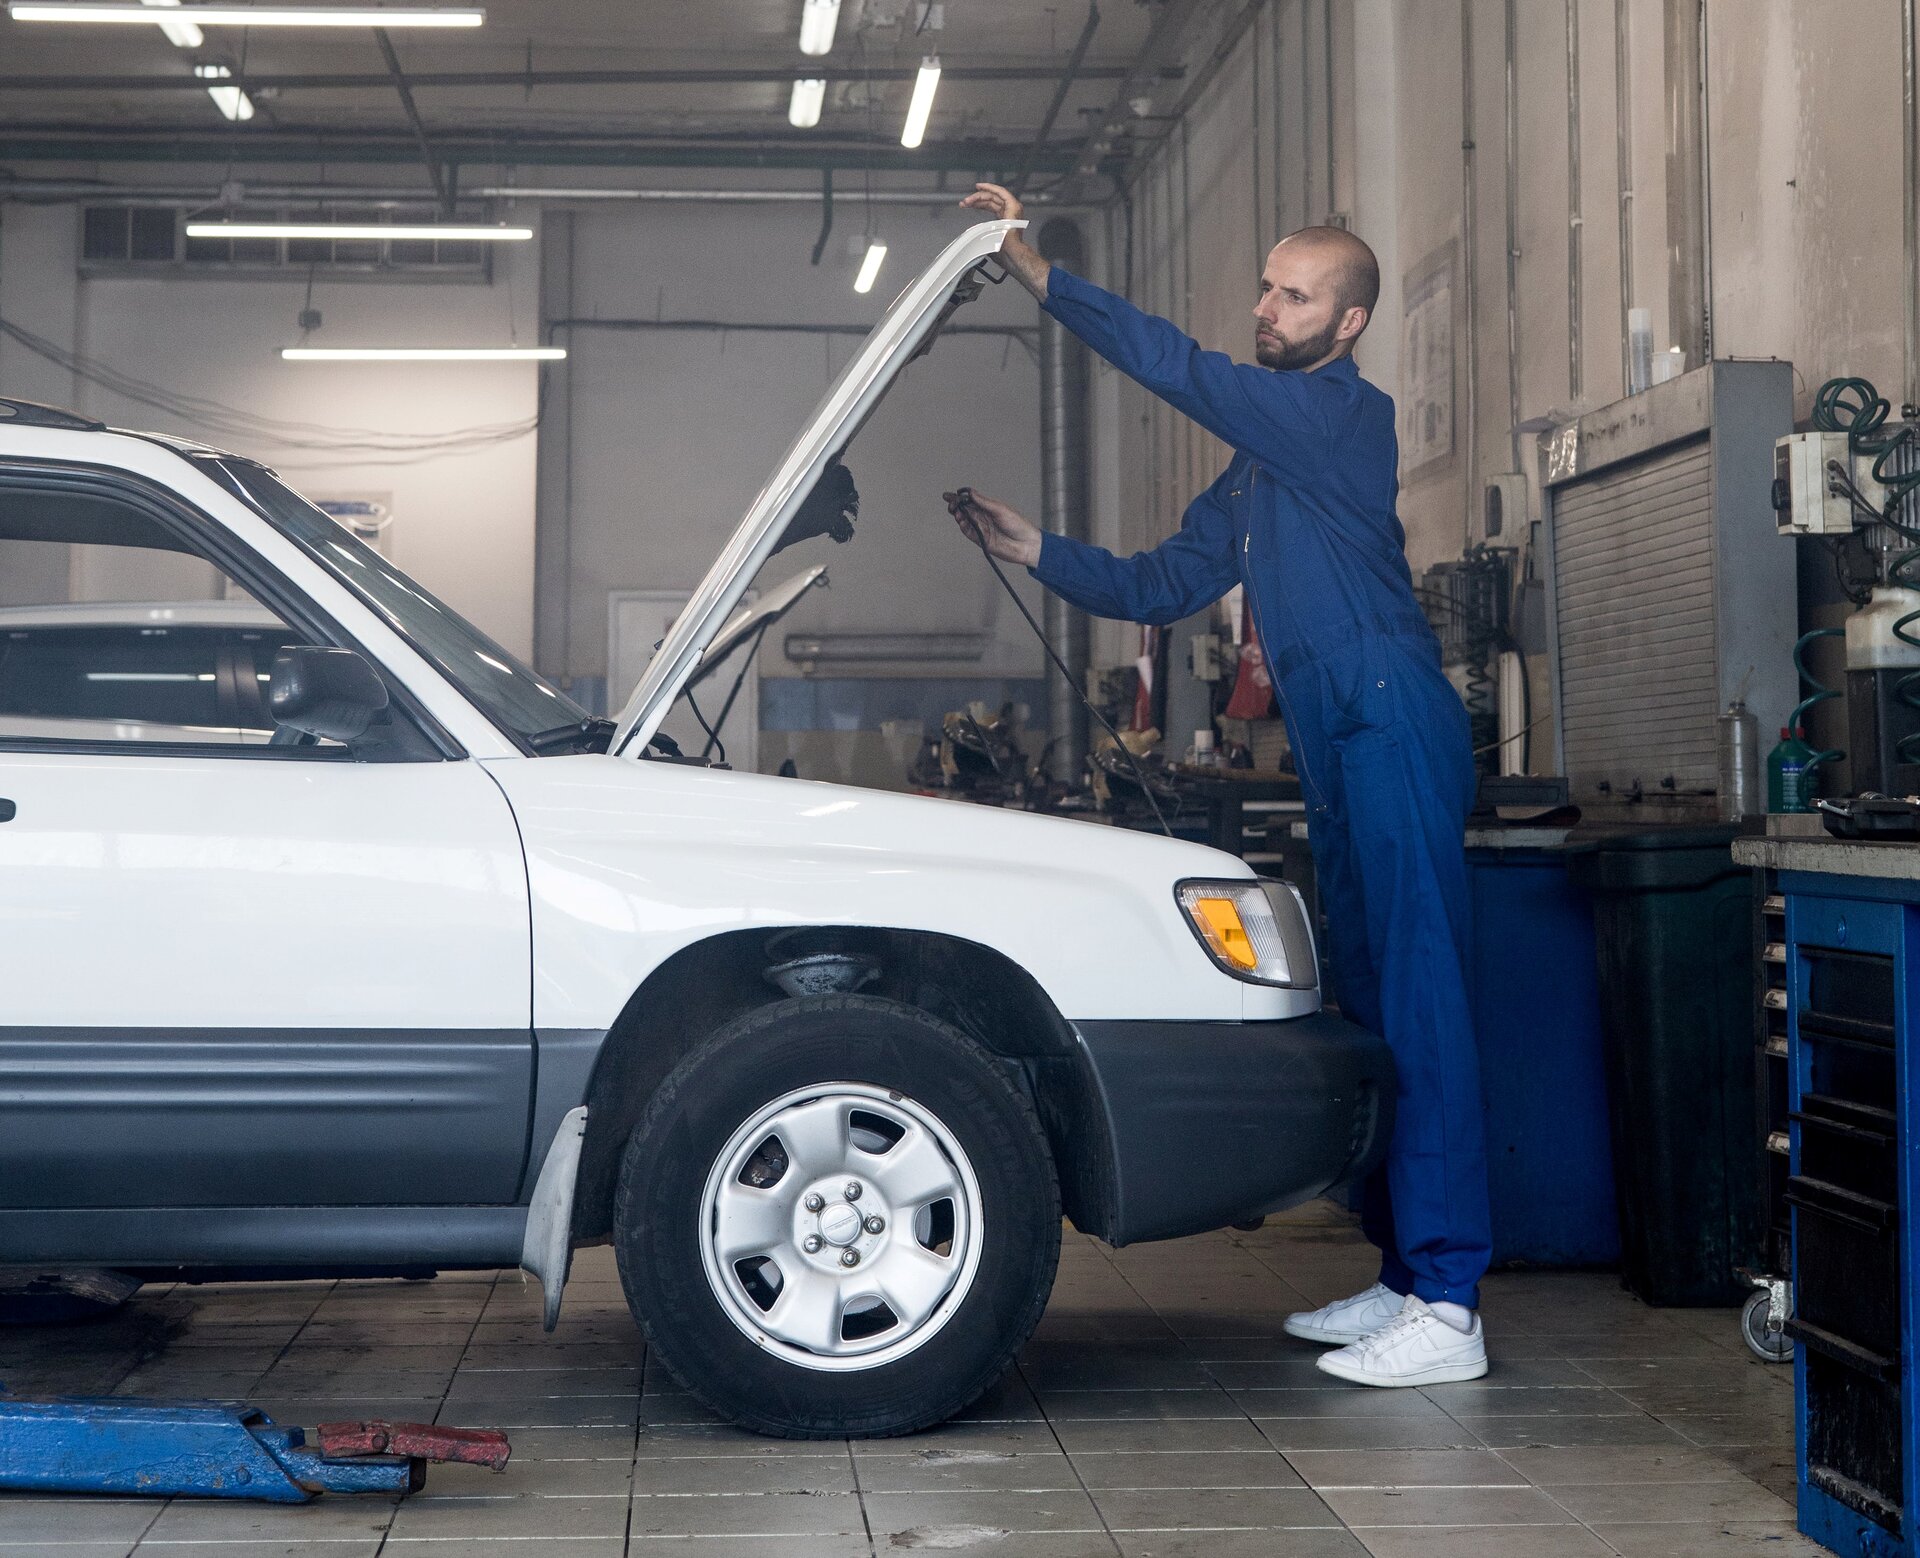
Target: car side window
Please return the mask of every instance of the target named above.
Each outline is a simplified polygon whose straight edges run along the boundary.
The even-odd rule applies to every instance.
[[[196,739],[237,740],[238,723],[220,684],[221,635],[208,629],[157,624],[45,624],[0,626],[0,730],[22,735],[72,724],[113,725],[130,735],[133,727],[191,733]],[[32,617],[32,613],[0,610],[0,624]]]
[[[266,693],[275,656],[285,645],[321,642],[248,592],[183,525],[175,528],[140,503],[94,485],[65,488],[54,482],[0,486],[0,741],[233,749],[274,747],[275,756],[343,756],[338,743],[277,744]]]

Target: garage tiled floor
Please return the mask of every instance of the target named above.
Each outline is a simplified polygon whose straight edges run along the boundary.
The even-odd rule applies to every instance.
[[[1313,1369],[1315,1349],[1280,1335],[1284,1312],[1345,1295],[1373,1279],[1371,1256],[1340,1212],[1321,1202],[1261,1229],[1115,1251],[1069,1233],[1053,1303],[1015,1373],[962,1421],[914,1439],[850,1444],[766,1442],[718,1424],[641,1355],[606,1250],[582,1252],[556,1337],[540,1333],[535,1290],[514,1273],[451,1275],[429,1283],[358,1282],[145,1289],[119,1316],[83,1327],[0,1333],[0,1376],[15,1393],[244,1397],[288,1424],[375,1415],[511,1429],[514,1457],[505,1474],[436,1466],[425,1492],[402,1501],[331,1496],[304,1507],[0,1496],[0,1558],[449,1558],[591,1558],[675,1554],[712,1558],[869,1558],[916,1549],[1023,1558],[1364,1558],[1581,1558],[1818,1553],[1792,1531],[1790,1371],[1748,1360],[1731,1311],[1650,1311],[1605,1275],[1495,1275],[1486,1286],[1494,1369],[1485,1382],[1392,1392],[1343,1387]]]

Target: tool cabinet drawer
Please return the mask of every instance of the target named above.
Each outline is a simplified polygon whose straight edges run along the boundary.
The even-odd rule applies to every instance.
[[[1897,1165],[1894,1152],[1896,1121],[1893,1111],[1826,1094],[1807,1091],[1791,1117],[1799,1126],[1800,1172],[1809,1178],[1891,1206],[1897,1196]]]
[[[1803,948],[1818,947],[1876,953],[1891,957],[1899,947],[1903,908],[1900,904],[1798,895],[1792,898],[1789,918],[1793,939]]]
[[[1808,1481],[1822,1492],[1897,1535],[1901,1530],[1904,1465],[1903,1434],[1898,1392],[1870,1382],[1844,1364],[1810,1348],[1806,1352],[1806,1452]]]
[[[1898,1357],[1900,1350],[1900,1297],[1899,1244],[1894,1205],[1800,1174],[1790,1178],[1785,1197],[1796,1213],[1796,1313],[1811,1325],[1882,1357]]]

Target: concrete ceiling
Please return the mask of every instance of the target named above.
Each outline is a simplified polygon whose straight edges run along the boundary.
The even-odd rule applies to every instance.
[[[813,63],[796,48],[801,0],[485,0],[487,24],[474,32],[400,31],[390,35],[429,140],[449,160],[706,165],[970,168],[1016,163],[1040,127],[1089,13],[1087,0],[945,0],[943,31],[916,32],[917,0],[845,0],[833,53]],[[1,160],[311,160],[316,155],[392,162],[417,156],[418,143],[374,33],[325,30],[207,28],[204,48],[175,49],[156,28],[14,22],[0,13]],[[1065,97],[1038,167],[1059,172],[1101,119],[1164,10],[1210,10],[1195,0],[1105,0],[1078,79]],[[947,68],[923,153],[912,156],[897,145],[915,67],[934,50]],[[251,123],[229,126],[191,76],[192,65],[222,63],[247,82],[259,112]],[[834,74],[820,126],[799,132],[786,123],[790,75],[816,63]],[[766,72],[765,79],[553,82],[551,75],[581,72]],[[1181,96],[1182,80],[1168,72],[1154,86],[1148,126]],[[479,83],[444,79],[478,74],[515,78]]]

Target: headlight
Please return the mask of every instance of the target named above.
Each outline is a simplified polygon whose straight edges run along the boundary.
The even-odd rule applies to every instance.
[[[1282,905],[1292,923],[1283,926],[1276,914],[1276,904],[1266,885],[1254,880],[1203,881],[1180,882],[1175,888],[1178,905],[1204,948],[1224,971],[1248,982],[1291,987],[1312,987],[1318,982],[1309,937],[1290,890],[1281,885]]]

